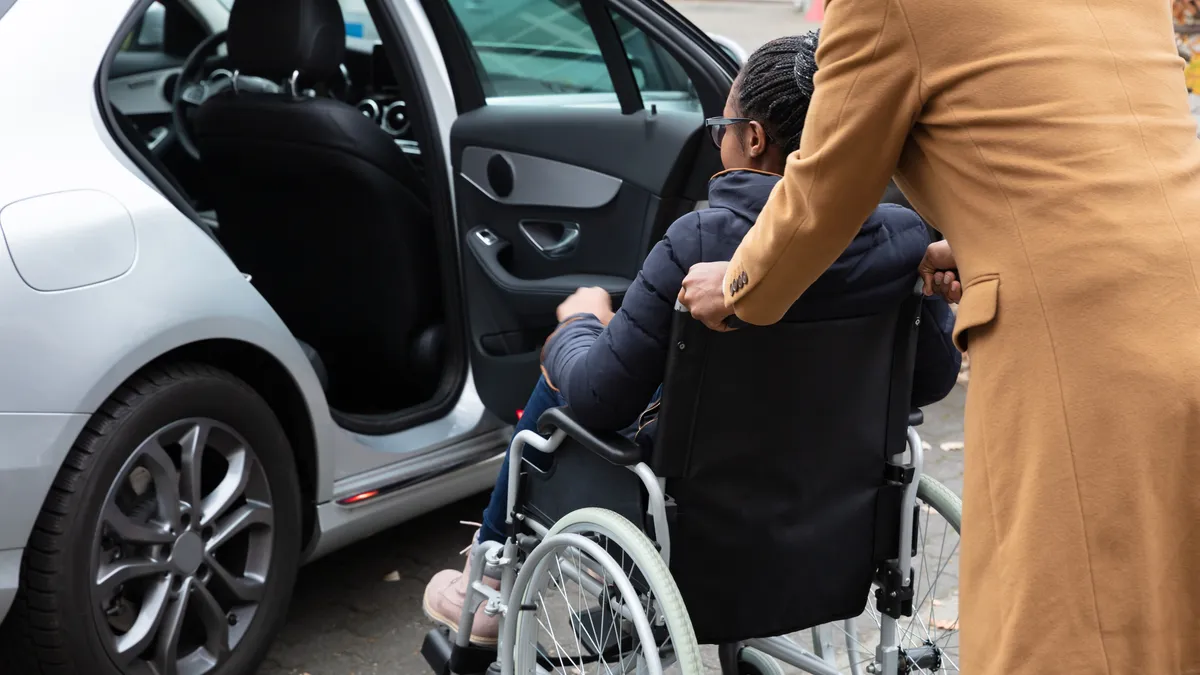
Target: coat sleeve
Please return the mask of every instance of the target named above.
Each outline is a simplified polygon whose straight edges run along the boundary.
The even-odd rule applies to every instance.
[[[672,225],[664,238],[650,251],[637,277],[627,291],[620,308],[606,327],[592,316],[570,317],[548,339],[542,354],[543,373],[550,385],[564,397],[578,421],[585,426],[596,431],[617,431],[633,423],[651,400],[663,380],[675,302],[687,269],[699,259],[700,218],[691,212]]]
[[[922,105],[919,62],[900,0],[827,0],[825,19],[816,56],[818,67],[800,148],[789,156],[784,174],[753,227],[732,258],[724,280],[725,302],[739,318],[753,324],[766,325],[778,321],[802,293],[839,257],[878,202],[895,169],[905,141]]]

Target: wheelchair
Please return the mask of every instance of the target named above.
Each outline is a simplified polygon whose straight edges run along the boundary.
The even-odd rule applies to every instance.
[[[719,669],[722,675],[782,675],[781,662],[815,675],[894,675],[958,671],[956,593],[936,590],[936,578],[956,576],[961,500],[922,470],[921,411],[909,408],[921,297],[917,290],[893,311],[871,316],[831,316],[818,321],[793,321],[805,298],[778,324],[723,333],[712,332],[677,307],[660,406],[648,412],[656,431],[652,449],[622,435],[589,431],[566,408],[550,409],[539,419],[538,432],[522,431],[511,443],[507,541],[473,547],[467,600],[456,632],[437,627],[427,635],[421,651],[435,673],[509,675],[609,673],[698,675]],[[477,608],[502,617],[498,648],[482,648],[468,642]],[[548,469],[540,469],[522,455],[530,447],[552,456]],[[483,572],[500,580],[499,591],[482,582]]]

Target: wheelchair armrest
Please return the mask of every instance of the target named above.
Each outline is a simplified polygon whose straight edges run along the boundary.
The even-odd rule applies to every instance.
[[[618,466],[630,466],[642,461],[642,452],[640,447],[632,441],[615,432],[592,432],[575,420],[567,407],[547,409],[538,420],[539,433],[546,434],[556,429],[561,429],[571,438],[602,458]]]
[[[916,427],[922,425],[924,420],[923,411],[919,408],[913,408],[909,414],[908,425],[911,427]]]

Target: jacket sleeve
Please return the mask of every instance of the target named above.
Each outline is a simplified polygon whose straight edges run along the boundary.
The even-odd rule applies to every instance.
[[[918,336],[912,395],[912,405],[922,407],[939,401],[948,395],[956,383],[961,368],[962,356],[951,340],[955,317],[944,299],[936,295],[923,298]]]
[[[899,0],[827,0],[825,19],[816,56],[818,68],[800,148],[789,156],[784,174],[753,227],[732,258],[726,274],[724,291],[726,303],[741,319],[753,324],[765,325],[778,321],[795,301],[845,249],[881,197],[897,165],[905,139],[914,124],[922,104],[919,62]]]
[[[626,292],[621,307],[605,328],[590,314],[568,318],[546,342],[542,359],[543,373],[550,385],[561,393],[581,424],[596,431],[616,431],[629,426],[647,406],[663,379],[675,303],[683,278],[691,264],[699,261],[700,215],[691,212],[672,225],[664,238],[651,251],[637,277]]]

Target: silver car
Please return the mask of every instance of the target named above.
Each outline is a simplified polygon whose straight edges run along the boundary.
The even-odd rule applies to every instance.
[[[736,45],[704,34],[659,0],[130,0],[0,0],[0,233],[0,614],[5,668],[23,674],[252,674],[281,626],[298,566],[373,533],[488,487],[539,367],[539,346],[555,326],[554,307],[579,285],[602,285],[619,300],[652,243],[675,218],[695,207],[720,162],[703,131],[703,117],[719,115],[741,57]]]

